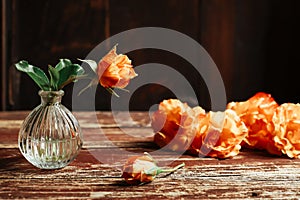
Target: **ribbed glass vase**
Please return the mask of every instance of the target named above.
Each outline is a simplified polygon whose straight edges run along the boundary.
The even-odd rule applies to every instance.
[[[41,104],[34,109],[25,119],[20,129],[18,139],[19,149],[26,159],[35,166],[42,169],[56,169],[64,167],[74,160],[82,147],[82,136],[81,129],[77,120],[71,112],[64,106],[61,103],[62,96],[64,95],[64,91],[41,91],[38,92],[41,97]]]

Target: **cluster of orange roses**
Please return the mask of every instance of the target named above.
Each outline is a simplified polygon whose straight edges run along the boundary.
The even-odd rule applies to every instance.
[[[154,139],[155,143],[162,147],[175,151],[189,152],[194,155],[224,158],[231,157],[237,155],[242,146],[259,149],[267,150],[269,153],[278,155],[285,154],[291,158],[300,158],[300,104],[287,103],[280,105],[268,94],[260,92],[244,102],[230,102],[224,112],[206,112],[199,106],[192,108],[176,99],[165,100],[159,104],[159,109],[152,115],[152,127],[155,133]]]

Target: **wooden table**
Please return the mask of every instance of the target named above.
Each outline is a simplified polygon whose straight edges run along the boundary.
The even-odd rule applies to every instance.
[[[82,199],[102,198],[131,199],[181,199],[224,198],[228,199],[255,198],[286,198],[291,199],[300,197],[300,160],[283,157],[275,157],[260,151],[244,150],[237,156],[230,159],[220,160],[212,158],[201,158],[184,155],[170,163],[173,153],[165,152],[155,156],[159,164],[169,162],[169,166],[174,166],[184,161],[186,166],[172,174],[159,176],[149,184],[134,186],[129,186],[120,178],[121,174],[120,168],[127,157],[136,153],[153,152],[159,149],[152,141],[152,132],[148,113],[138,112],[131,113],[134,123],[130,122],[125,117],[121,124],[115,124],[111,112],[79,112],[75,113],[81,125],[84,136],[84,145],[76,160],[66,167],[58,170],[41,170],[28,163],[18,150],[17,141],[18,129],[28,112],[0,112],[0,198],[7,199],[27,198]],[[104,141],[98,136],[99,130],[99,123],[108,140]],[[125,150],[129,154],[116,160],[119,149]],[[102,153],[102,157],[108,159],[99,161],[94,155],[98,150]],[[122,118],[122,112],[117,115]],[[110,160],[113,164],[105,163]]]

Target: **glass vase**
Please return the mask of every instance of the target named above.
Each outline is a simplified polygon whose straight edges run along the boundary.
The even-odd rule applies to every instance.
[[[43,169],[56,169],[64,167],[76,158],[82,146],[82,136],[81,129],[77,120],[71,112],[64,106],[61,103],[62,96],[64,95],[64,91],[44,91],[40,90],[39,94],[41,98],[41,104],[34,109],[25,119],[19,131],[18,142],[19,148],[24,157],[32,164],[37,167]]]

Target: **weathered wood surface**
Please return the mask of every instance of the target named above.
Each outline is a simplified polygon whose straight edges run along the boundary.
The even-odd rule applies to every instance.
[[[109,112],[96,113],[98,119],[93,119],[94,113],[81,112],[76,114],[82,126],[84,137],[84,146],[77,159],[65,168],[57,170],[41,170],[34,167],[25,160],[17,148],[17,136],[19,128],[27,112],[1,112],[0,117],[0,199],[34,198],[41,199],[49,198],[60,199],[91,199],[95,198],[138,199],[192,199],[223,198],[227,199],[258,198],[296,199],[300,198],[300,160],[283,157],[275,157],[260,151],[244,150],[236,157],[229,159],[221,160],[210,158],[201,158],[183,155],[168,165],[173,166],[183,162],[187,165],[169,176],[162,175],[149,184],[137,186],[129,186],[120,178],[121,174],[120,168],[125,160],[125,157],[135,153],[152,152],[159,148],[152,141],[150,124],[148,113],[132,113],[131,116],[135,121],[134,125],[125,118],[121,124],[116,124]],[[114,160],[112,165],[94,158],[95,152],[100,151],[103,158],[111,158],[119,155],[111,155],[114,151],[120,149],[127,150],[127,155]],[[172,157],[170,152],[165,152],[155,156],[159,163],[169,162]],[[102,142],[103,136],[99,135],[98,123],[102,125],[105,135],[114,144]],[[128,136],[128,132],[133,133]]]

